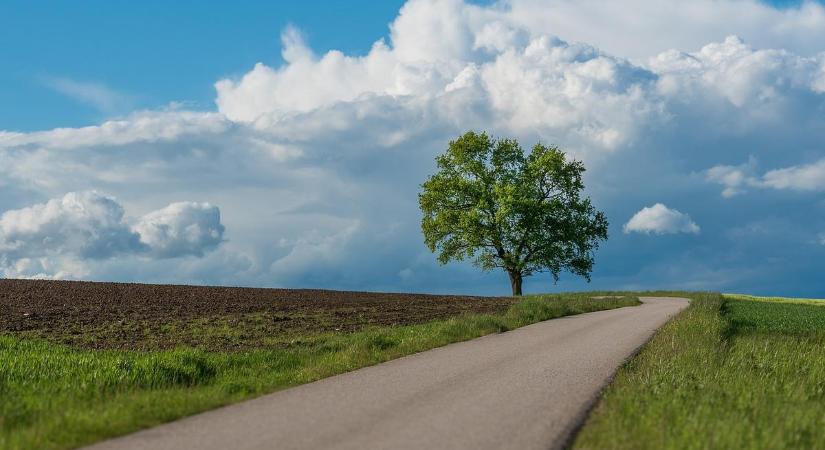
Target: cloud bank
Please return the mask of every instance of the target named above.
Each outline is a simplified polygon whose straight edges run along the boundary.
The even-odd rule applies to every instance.
[[[0,268],[9,276],[50,276],[40,271],[66,264],[77,267],[85,260],[100,260],[122,256],[142,256],[148,258],[173,258],[187,256],[201,256],[217,247],[222,241],[224,229],[218,208],[205,203],[179,202],[140,217],[133,226],[126,221],[124,209],[115,198],[92,191],[68,193],[62,197],[16,210],[9,210],[0,215]],[[51,275],[59,278],[70,276],[72,271],[61,268]]]
[[[121,205],[112,198],[101,195],[95,192],[82,193],[68,193],[64,197],[16,210],[5,211],[0,218],[0,247],[5,255],[44,256],[51,254],[69,254],[84,258],[96,259],[111,257],[119,253],[142,251],[139,235],[132,231],[124,221],[124,211]]]
[[[6,275],[79,276],[100,279],[455,292],[504,293],[507,287],[502,274],[482,274],[464,264],[439,267],[422,243],[415,195],[449,140],[471,128],[520,139],[525,148],[537,141],[558,145],[586,164],[588,193],[616,226],[598,256],[593,287],[622,288],[684,287],[756,291],[786,288],[785,294],[812,292],[825,286],[811,268],[825,253],[815,242],[825,225],[821,157],[825,140],[825,12],[813,1],[780,10],[749,0],[682,2],[636,0],[632,7],[589,2],[515,0],[480,6],[457,0],[409,0],[390,26],[388,38],[378,39],[364,55],[314,51],[297,28],[282,31],[283,65],[273,67],[260,63],[241,76],[216,80],[216,111],[165,110],[136,112],[92,126],[23,133],[0,130],[0,209],[11,218],[0,247]],[[66,191],[80,199],[91,189],[116,195],[118,200],[92,197],[83,215],[63,204]],[[663,205],[674,204],[701,219],[702,231],[688,216]],[[559,289],[583,289],[580,281],[563,278]],[[222,206],[181,202],[187,198],[205,199]],[[659,234],[690,233],[690,242]],[[541,279],[527,289],[553,289]]]

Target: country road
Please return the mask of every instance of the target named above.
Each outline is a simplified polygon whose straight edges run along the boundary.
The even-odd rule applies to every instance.
[[[355,449],[502,449],[542,449],[563,447],[616,369],[662,325],[689,303],[684,299],[642,297],[643,305],[549,320],[505,333],[488,336],[431,350],[250,400],[92,446],[94,450],[113,449]]]

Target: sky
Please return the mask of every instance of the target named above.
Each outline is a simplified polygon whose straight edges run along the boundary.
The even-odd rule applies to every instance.
[[[556,285],[548,275],[525,280],[527,293],[595,289],[701,289],[771,295],[823,296],[825,248],[825,6],[814,1],[767,3],[750,0],[623,0],[513,0],[470,2],[461,0],[240,2],[3,2],[0,15],[0,277],[18,277],[479,294],[508,294],[506,274],[480,271],[466,262],[441,266],[423,244],[416,194],[450,140],[470,129],[518,139],[528,149],[535,142],[555,144],[586,164],[586,192],[610,220],[610,239],[598,250],[591,284],[564,273]]]

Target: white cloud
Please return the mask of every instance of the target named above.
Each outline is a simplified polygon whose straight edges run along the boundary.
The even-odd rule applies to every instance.
[[[699,226],[691,220],[689,216],[675,209],[671,209],[660,203],[657,203],[652,206],[643,208],[634,215],[623,227],[625,233],[635,232],[648,234],[652,233],[657,234],[670,234],[681,233],[698,234],[700,230]]]
[[[129,108],[133,101],[131,97],[121,93],[101,83],[79,81],[63,77],[46,77],[43,82],[50,88],[60,93],[83,103],[90,105],[103,112],[110,113]]]
[[[34,148],[60,150],[81,149],[100,146],[119,146],[138,143],[172,142],[188,136],[199,136],[224,133],[230,130],[232,124],[222,114],[174,110],[138,112],[121,119],[106,121],[99,125],[76,128],[57,128],[52,130],[28,133],[0,132],[0,150],[17,148],[30,149]]]
[[[140,242],[147,246],[154,257],[168,258],[191,255],[202,256],[207,251],[212,250],[222,242],[225,228],[220,221],[220,212],[218,208],[208,203],[182,202],[173,203],[162,209],[148,213],[140,218],[134,227],[134,231],[140,235]]]
[[[569,44],[556,38],[557,29],[536,24],[532,18],[576,8],[560,0],[549,7],[517,0],[486,8],[457,1],[414,0],[407,3],[391,26],[390,42],[377,41],[367,55],[352,57],[335,50],[315,56],[295,29],[289,28],[282,35],[286,64],[276,69],[259,63],[239,80],[223,79],[216,83],[218,109],[232,120],[254,124],[259,129],[282,129],[281,124],[307,121],[306,113],[318,113],[337,104],[362,105],[377,96],[434,114],[461,127],[481,126],[511,134],[536,136],[546,141],[562,143],[580,157],[591,158],[633,143],[644,131],[665,121],[702,122],[719,132],[749,132],[767,122],[780,123],[789,119],[789,112],[810,107],[810,93],[819,92],[825,75],[825,54],[804,57],[783,49],[755,49],[729,33],[693,52],[669,50],[649,58],[646,65],[636,65],[586,44]],[[326,128],[350,127],[359,118],[357,109],[345,122],[326,120]],[[766,12],[777,11],[755,2],[744,1],[738,6]],[[712,4],[705,2],[693,12],[711,15]],[[796,23],[789,10],[774,18]],[[651,2],[639,2],[638,9],[660,9]],[[537,8],[536,15],[523,13]]]
[[[758,188],[766,188],[778,190],[811,191],[825,191],[825,158],[810,164],[793,166],[771,170],[760,176],[755,174],[755,159],[751,158],[748,163],[737,166],[718,165],[711,168],[706,172],[706,180],[726,186],[721,195],[727,198],[744,193],[747,187]]]
[[[220,111],[232,120],[250,122],[266,113],[280,116],[298,112],[304,112],[341,101],[350,101],[366,93],[396,93],[393,72],[396,68],[386,47],[378,42],[367,57],[349,57],[338,51],[331,51],[319,59],[308,49],[299,33],[290,27],[282,34],[283,56],[287,64],[278,70],[259,63],[238,81],[226,79],[218,81],[215,85],[217,96],[216,102]],[[405,93],[400,89],[399,94]]]
[[[80,259],[74,249],[45,256],[18,255],[2,264],[30,275],[242,284],[368,288],[394,287],[404,269],[412,268],[415,276],[406,279],[405,289],[485,289],[465,266],[439,268],[421,243],[416,193],[449,140],[469,129],[486,130],[498,136],[516,137],[527,147],[538,141],[558,145],[587,163],[586,183],[596,205],[614,218],[631,216],[653,188],[661,198],[680,198],[681,208],[700,215],[706,229],[719,229],[713,221],[733,225],[740,219],[725,214],[751,214],[750,222],[772,213],[793,217],[800,208],[758,205],[740,212],[733,201],[717,211],[694,174],[721,161],[743,161],[750,155],[775,167],[801,170],[760,175],[755,163],[714,167],[705,173],[708,181],[721,184],[728,198],[756,188],[775,188],[789,178],[809,179],[806,190],[817,184],[796,164],[823,150],[825,95],[825,47],[817,4],[780,10],[750,0],[684,2],[631,0],[630,6],[591,2],[514,0],[481,7],[456,0],[411,0],[391,25],[389,39],[377,41],[366,55],[313,51],[296,28],[287,28],[282,35],[284,64],[274,68],[260,63],[238,78],[216,81],[216,112],[179,110],[142,111],[94,126],[28,133],[0,132],[0,211],[90,188],[112,193],[136,219],[122,219],[144,249],[101,259]],[[188,204],[174,220],[166,210],[138,231],[142,214],[181,199],[207,199],[222,207],[220,223],[203,207]],[[645,225],[648,233],[671,227],[691,234],[699,229],[689,218],[676,227],[664,214],[665,225]],[[606,258],[597,266],[626,274],[626,265]],[[226,227],[226,239],[215,240],[216,223]],[[165,255],[200,254],[200,258],[159,259]],[[626,235],[611,236],[611,248],[621,247]],[[804,230],[809,240],[822,228]],[[674,246],[673,253],[691,251]]]
[[[810,108],[810,99],[820,92],[818,78],[821,66],[825,63],[825,54],[806,58],[783,49],[755,49],[735,36],[729,36],[724,41],[707,44],[697,52],[666,51],[649,60],[648,67],[658,75],[657,88],[660,94],[667,98],[679,120],[706,121],[706,133],[751,133],[755,129],[769,125],[779,125],[794,121],[805,127],[812,117],[797,114]]]
[[[752,155],[748,162],[744,164],[735,166],[729,165],[718,165],[711,168],[706,171],[706,180],[712,182],[723,185],[722,197],[729,198],[745,193],[747,187],[758,185],[758,181],[753,175],[756,165],[756,160]]]
[[[88,260],[82,261],[70,256],[60,255],[51,255],[47,257],[31,258],[22,258],[9,260],[6,256],[0,256],[0,276],[7,278],[55,279],[86,279],[94,274],[90,268]]]
[[[802,191],[820,191],[825,190],[825,158],[813,163],[772,170],[764,174],[762,182],[763,185],[774,189],[786,189]]]
[[[5,211],[0,218],[0,271],[19,276],[54,277],[60,278],[72,274],[84,274],[83,261],[105,259],[127,255],[134,255],[155,258],[171,258],[190,255],[202,256],[222,242],[224,229],[218,208],[205,203],[179,202],[142,216],[133,227],[125,218],[124,209],[115,198],[91,191],[69,193],[61,197],[20,209]]]
[[[363,121],[364,109],[376,101],[385,106],[388,101],[434,115],[434,119],[456,124],[459,128],[477,125],[519,133],[535,133],[547,140],[567,142],[578,151],[598,154],[631,141],[638,132],[661,108],[660,100],[653,98],[655,74],[582,44],[571,45],[547,35],[531,36],[512,30],[513,37],[491,41],[491,27],[501,31],[502,22],[476,23],[482,9],[457,2],[409,2],[393,26],[390,46],[379,40],[365,57],[348,57],[335,50],[317,58],[303,50],[305,44],[292,32],[284,33],[284,52],[304,55],[287,58],[287,64],[277,70],[259,63],[239,80],[222,80],[216,83],[218,109],[230,119],[254,124],[258,130],[287,128],[281,124],[312,121],[308,113],[328,115],[341,103],[348,103],[347,116],[323,122],[326,128],[350,127]],[[450,10],[434,16],[429,8]],[[474,49],[477,45],[485,48],[484,53]],[[300,129],[289,134],[307,133]]]
[[[134,233],[124,221],[124,210],[115,199],[92,192],[73,193],[22,209],[6,211],[0,218],[0,251],[5,256],[16,259],[24,257],[40,257],[52,254],[71,254],[83,258],[107,258],[120,253],[138,251],[142,250],[138,235]]]
[[[690,49],[700,47],[709,42],[719,41],[734,33],[762,48],[785,48],[804,55],[812,55],[822,51],[821,43],[825,41],[825,7],[813,0],[802,1],[799,5],[780,9],[758,0],[697,0],[688,2],[677,0],[624,0],[620,2],[608,2],[597,0],[511,0],[499,2],[511,20],[530,30],[548,32],[571,40],[591,43],[611,53],[641,60],[669,49]]]

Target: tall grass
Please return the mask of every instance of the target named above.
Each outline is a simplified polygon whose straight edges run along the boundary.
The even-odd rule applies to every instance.
[[[636,298],[594,299],[585,294],[527,297],[512,306],[506,313],[497,315],[471,315],[411,326],[374,328],[355,333],[296,338],[287,348],[230,353],[185,349],[152,352],[100,351],[82,350],[41,341],[0,335],[0,448],[29,449],[71,448],[154,425],[222,405],[421,351],[562,316],[640,304]]]
[[[825,308],[793,304],[727,300],[716,294],[693,295],[694,300],[684,312],[663,327],[639,355],[628,362],[619,372],[575,442],[575,447],[585,449],[780,449],[825,448],[825,339],[824,334]]]

